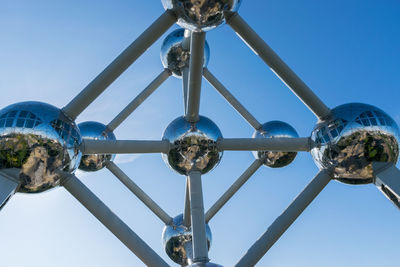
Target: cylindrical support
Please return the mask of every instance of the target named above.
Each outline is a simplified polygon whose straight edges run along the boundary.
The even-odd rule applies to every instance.
[[[190,184],[189,177],[187,177],[186,180],[185,199],[184,205],[183,220],[183,225],[187,226],[185,227],[189,227],[191,226],[191,222],[190,205]]]
[[[184,110],[184,114],[188,113],[187,112],[188,91],[189,73],[189,65],[185,66],[181,69],[182,75],[182,82],[183,96]],[[189,30],[185,30],[184,33],[184,39],[182,43],[182,49],[186,51],[190,51],[191,33],[191,31]]]
[[[109,65],[69,103],[62,110],[70,117],[74,119],[88,106],[113,82],[140,56],[164,33],[176,22],[176,17],[173,11],[168,10],[162,15],[149,27],[127,48]]]
[[[229,200],[248,180],[262,165],[262,160],[258,159],[252,163],[249,167],[231,186],[216,202],[206,213],[205,216],[205,220],[207,224],[214,216]]]
[[[137,185],[120,169],[117,165],[110,161],[106,166],[110,171],[112,173],[139,199],[157,216],[166,224],[168,225],[172,223],[172,218],[156,203]]]
[[[83,139],[82,141],[81,148],[82,154],[122,154],[145,153],[167,153],[170,148],[170,143],[165,140],[158,141],[146,140],[99,140]]]
[[[190,201],[191,213],[192,236],[193,250],[193,262],[208,262],[208,247],[206,235],[206,227],[204,213],[203,195],[202,188],[201,173],[198,171],[191,171],[188,176],[189,180]]]
[[[217,143],[218,149],[221,151],[227,150],[242,151],[263,151],[286,152],[310,151],[311,147],[311,142],[310,138],[294,138],[278,137],[276,138],[226,138],[218,140]]]
[[[262,125],[258,122],[256,118],[233,96],[217,78],[206,68],[204,68],[203,73],[203,75],[208,82],[230,103],[233,108],[237,110],[242,117],[256,130],[260,129]]]
[[[298,217],[305,209],[324,188],[328,184],[331,179],[331,175],[329,171],[325,170],[321,170],[316,176],[296,198],[289,206],[272,224],[267,230],[255,243],[247,252],[235,266],[238,267],[245,267],[254,266],[267,252]]]
[[[74,175],[67,174],[66,175],[63,185],[80,203],[84,206],[127,247],[144,263],[148,266],[169,266],[161,257],[138,236],[118,217],[94,194],[78,179]]]
[[[205,32],[192,32],[191,36],[190,51],[189,71],[188,92],[188,100],[186,117],[187,121],[192,122],[197,122],[199,117],[199,110],[200,102],[201,88],[203,69],[204,54],[205,38]]]
[[[265,42],[243,19],[238,13],[232,13],[227,22],[233,29],[257,55],[259,55],[262,59],[272,70],[301,100],[318,118],[323,118],[330,114],[330,110],[318,97],[290,68]]]
[[[168,69],[164,69],[164,71],[159,74],[144,90],[125,107],[108,125],[107,128],[111,131],[113,131],[126,119],[157,89],[172,73]]]

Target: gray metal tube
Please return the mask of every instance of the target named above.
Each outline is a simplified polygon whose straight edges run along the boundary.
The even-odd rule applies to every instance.
[[[248,180],[262,165],[262,160],[255,160],[249,167],[231,186],[216,202],[206,213],[205,216],[205,220],[207,224],[214,216],[229,200]]]
[[[0,210],[3,208],[8,201],[17,191],[21,183],[19,178],[18,180],[18,178],[19,170],[15,169],[2,169],[4,170],[0,170]]]
[[[72,100],[62,109],[70,118],[74,119],[88,106],[113,82],[140,56],[164,33],[176,22],[176,17],[173,11],[167,10],[149,27],[127,48],[109,65],[89,84]]]
[[[203,73],[203,75],[208,82],[227,100],[234,109],[236,109],[239,114],[256,130],[260,129],[262,125],[258,122],[256,118],[233,96],[217,78],[206,68],[204,68]]]
[[[188,91],[189,73],[189,66],[184,66],[181,71],[182,71],[182,82],[183,96],[184,110],[184,114],[188,113],[187,112]],[[184,39],[182,43],[182,48],[186,51],[190,51],[191,33],[191,31],[189,30],[185,30],[184,33]]]
[[[133,113],[136,109],[138,107],[161,85],[172,73],[168,69],[164,69],[144,90],[125,107],[108,125],[107,127],[110,131],[114,131],[123,121],[129,117],[129,115]]]
[[[158,141],[148,140],[99,140],[83,139],[82,141],[81,148],[82,154],[121,154],[144,153],[167,153],[170,148],[170,143],[165,140]]]
[[[191,221],[192,229],[193,256],[193,262],[208,262],[208,247],[206,235],[206,227],[204,215],[204,210],[203,197],[201,175],[200,171],[191,171],[188,176],[190,184],[189,188],[190,192]]]
[[[189,75],[188,88],[188,102],[187,107],[186,120],[190,122],[197,122],[199,117],[199,111],[201,90],[203,67],[204,56],[205,36],[205,32],[192,32],[191,36],[190,51]]]
[[[139,199],[157,216],[166,224],[168,225],[172,223],[172,218],[156,203],[137,185],[120,169],[117,165],[110,161],[106,166],[110,171],[112,173]]]
[[[185,199],[183,217],[183,225],[187,226],[185,227],[189,227],[191,226],[191,222],[190,205],[190,182],[188,177],[187,176],[186,180]]]
[[[65,179],[63,183],[63,186],[106,227],[145,264],[149,266],[169,266],[161,257],[138,236],[118,217],[94,194],[78,179],[73,175],[65,174]]]
[[[400,209],[400,171],[393,163],[379,162],[373,162],[373,168],[375,176],[374,183],[379,190],[395,205]]]
[[[227,150],[242,151],[278,151],[287,152],[306,151],[310,151],[311,147],[311,142],[310,138],[286,138],[281,137],[277,138],[226,138],[218,140],[217,143],[218,149],[221,151]]]
[[[232,13],[227,22],[233,29],[246,43],[272,70],[300,99],[318,118],[323,118],[330,114],[330,110],[318,97],[290,68],[265,42],[243,19],[238,13]]]
[[[325,170],[321,170],[316,176],[296,198],[289,206],[272,224],[267,230],[255,243],[247,252],[235,266],[240,267],[245,267],[254,266],[267,252],[298,217],[305,209],[325,187],[331,179],[331,175],[329,171]]]

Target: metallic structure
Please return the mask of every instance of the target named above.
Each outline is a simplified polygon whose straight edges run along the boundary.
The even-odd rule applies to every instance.
[[[287,166],[294,160],[298,152],[310,151],[320,171],[315,177],[244,255],[235,266],[254,266],[332,179],[351,184],[374,183],[385,196],[400,208],[400,171],[395,167],[399,154],[399,128],[391,117],[378,108],[366,104],[350,103],[330,110],[317,96],[279,57],[237,13],[241,0],[162,0],[166,11],[81,92],[61,109],[40,102],[22,102],[3,108],[0,113],[0,208],[15,192],[36,193],[61,185],[67,190],[135,254],[148,266],[169,266],[166,262],[158,255],[79,180],[73,173],[79,167],[82,171],[94,172],[106,167],[166,225],[162,234],[165,251],[174,262],[183,266],[220,266],[210,262],[208,254],[211,244],[211,230],[207,224],[213,217],[262,165],[274,168]],[[295,129],[285,122],[273,121],[262,124],[242,105],[206,67],[209,59],[209,48],[206,42],[206,31],[216,28],[226,22],[316,116],[318,121],[310,137],[299,137]],[[75,119],[114,81],[175,22],[183,28],[169,34],[162,45],[161,58],[165,69],[124,109],[107,125],[96,122],[85,122],[76,126]],[[172,218],[120,169],[113,161],[114,155],[124,153],[161,153],[166,164],[173,170],[186,177],[186,193],[183,214]],[[182,77],[185,114],[171,122],[164,132],[162,140],[117,140],[113,131],[171,75]],[[224,138],[217,125],[207,118],[199,114],[200,99],[203,77],[230,103],[255,130],[253,138]],[[254,162],[208,211],[204,211],[202,181],[202,176],[218,165],[225,150],[242,151],[253,151],[255,158]]]

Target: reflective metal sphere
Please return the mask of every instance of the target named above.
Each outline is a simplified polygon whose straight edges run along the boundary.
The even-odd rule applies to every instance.
[[[216,141],[223,136],[222,135],[218,127],[209,119],[203,116],[199,116],[199,121],[195,123],[188,123],[184,117],[180,117],[174,120],[166,129],[163,135],[163,139],[168,141],[175,146],[170,150],[168,154],[163,154],[163,159],[168,166],[180,174],[186,175],[191,171],[200,171],[203,175],[213,169],[220,161],[223,153],[218,151]]]
[[[107,129],[107,126],[98,122],[90,121],[77,124],[80,131],[82,139],[103,140],[116,140],[115,134]],[[88,172],[97,171],[105,167],[105,164],[109,161],[113,160],[116,156],[113,154],[92,154],[88,155],[83,155],[80,162],[79,169]]]
[[[298,136],[297,132],[293,127],[286,123],[281,121],[272,121],[266,123],[262,125],[261,129],[254,131],[253,138],[275,138],[279,137],[292,138],[297,138]],[[261,151],[253,151],[253,154],[256,159],[260,159],[261,157],[265,157],[263,163],[267,166],[273,168],[278,168],[283,167],[289,165],[295,158],[298,152],[283,152]]]
[[[175,262],[183,266],[187,265],[192,264],[193,257],[192,252],[192,232],[191,228],[185,227],[183,224],[183,215],[181,214],[174,218],[172,225],[168,225],[164,227],[162,235],[163,244],[166,252],[169,257]],[[208,245],[208,249],[210,248],[212,241],[212,236],[210,228],[206,223],[206,234]]]
[[[200,29],[204,31],[210,30],[226,22],[224,12],[228,11],[235,12],[237,11],[242,1],[240,0],[162,0],[165,9],[172,9],[176,10],[178,17],[178,25],[186,29],[193,30],[198,30]]]
[[[335,178],[342,182],[352,184],[358,184],[371,183],[373,179],[372,162],[389,162],[396,163],[399,155],[399,129],[397,125],[391,117],[381,110],[371,105],[356,103],[351,103],[339,106],[333,109],[330,115],[325,120],[318,122],[313,131],[311,136],[316,146],[311,152],[315,162],[321,169],[326,168],[333,168]]]
[[[172,71],[173,75],[176,77],[182,77],[182,67],[189,66],[190,52],[183,49],[182,44],[184,39],[185,29],[177,29],[168,35],[163,42],[161,49],[161,58],[164,68],[167,68]],[[204,61],[203,65],[205,68],[208,64],[210,55],[210,50],[208,44],[206,40],[204,51]]]
[[[190,267],[224,267],[221,265],[209,262],[205,263],[201,263],[197,262],[198,263],[194,263],[190,265],[187,266]]]
[[[19,168],[19,177],[21,181],[20,192],[32,193],[41,192],[59,185],[61,177],[55,172],[59,170],[71,173],[77,168],[81,158],[81,153],[79,149],[81,142],[80,132],[75,123],[69,118],[59,109],[51,105],[39,102],[22,102],[5,107],[0,112],[0,169]]]

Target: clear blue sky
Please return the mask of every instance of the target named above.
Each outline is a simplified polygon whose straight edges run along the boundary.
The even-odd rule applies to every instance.
[[[343,0],[333,1],[297,0],[244,0],[239,12],[248,22],[330,107],[350,102],[363,102],[379,106],[400,123],[399,93],[400,61],[400,2],[396,0]],[[164,11],[160,0],[143,1],[135,0],[96,1],[2,0],[0,4],[0,108],[19,101],[38,100],[62,107],[93,79],[101,70]],[[332,181],[260,262],[259,266],[328,266],[369,267],[376,266],[399,267],[400,213],[373,185],[351,186]],[[120,267],[142,266],[139,260],[69,194],[61,187],[39,195],[16,194],[0,214],[0,267],[69,267],[73,266]],[[213,243],[209,255],[213,262],[231,266],[236,262],[318,171],[309,153],[301,153],[291,165],[282,169],[261,168],[210,223],[213,234]],[[209,68],[260,121],[281,120],[291,124],[301,136],[308,137],[317,119],[270,71],[267,66],[246,47],[227,25],[207,33],[211,51]],[[90,174],[77,173],[78,177],[165,259],[172,264],[163,251],[161,243],[162,223],[107,171]],[[159,52],[164,36],[153,46],[79,117],[77,121],[96,120],[106,124],[162,70]],[[166,167],[160,155],[118,156],[116,161],[123,170],[173,217],[183,211],[185,178],[174,173]],[[183,112],[180,80],[172,77],[114,133],[121,139],[159,139],[166,126]],[[205,208],[209,207],[254,160],[251,152],[226,152],[218,168],[203,177]],[[205,81],[202,92],[201,113],[216,122],[225,137],[250,137],[254,131]]]

